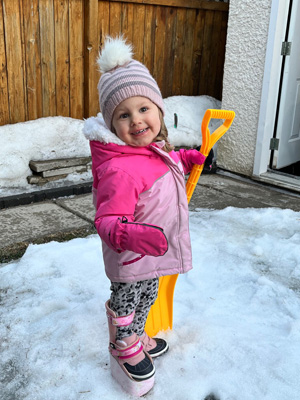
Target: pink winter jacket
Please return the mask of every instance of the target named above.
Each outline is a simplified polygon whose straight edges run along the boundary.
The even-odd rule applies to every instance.
[[[96,209],[95,226],[102,240],[103,254],[106,273],[109,279],[114,282],[134,282],[162,276],[188,272],[192,267],[191,248],[189,230],[189,219],[184,177],[183,172],[184,153],[174,151],[169,154],[162,150],[164,142],[157,142],[145,147],[133,147],[127,145],[107,129],[102,117],[90,118],[84,122],[84,135],[89,139],[92,157],[93,187],[93,198]],[[114,250],[107,245],[110,226],[111,221],[125,216],[129,221],[154,225],[162,228],[168,242],[168,251],[162,256],[157,257],[135,253],[127,250],[120,252]],[[185,162],[185,172],[192,167]]]

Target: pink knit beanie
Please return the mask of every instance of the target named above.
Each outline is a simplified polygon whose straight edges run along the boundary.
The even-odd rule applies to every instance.
[[[147,68],[139,62],[132,59],[132,46],[126,43],[122,37],[115,38],[107,37],[104,44],[104,47],[98,58],[97,62],[100,68],[101,76],[98,85],[100,108],[105,122],[110,131],[112,127],[111,123],[115,109],[121,102],[131,97],[140,96],[148,98],[159,107],[164,115],[164,104],[159,87]]]

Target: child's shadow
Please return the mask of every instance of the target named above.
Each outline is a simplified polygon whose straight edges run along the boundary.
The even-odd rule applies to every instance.
[[[206,400],[220,400],[218,397],[214,397],[216,396],[212,393],[208,395],[203,399]]]

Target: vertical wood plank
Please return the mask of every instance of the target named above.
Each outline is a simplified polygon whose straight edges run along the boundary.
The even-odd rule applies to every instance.
[[[135,59],[141,62],[143,62],[144,47],[144,43],[145,11],[145,7],[146,6],[137,4],[134,6],[133,19],[133,28],[132,39],[134,50],[135,56],[134,54]]]
[[[105,38],[106,36],[110,34],[110,22],[109,24],[110,18],[110,3],[107,1],[100,0],[98,4],[98,13],[99,33],[99,50],[101,51],[102,48],[104,44]],[[100,106],[97,107],[100,109]],[[99,101],[98,99],[98,103],[99,105]],[[99,75],[100,77],[100,72]],[[98,81],[96,84],[97,85]]]
[[[209,65],[210,65],[208,78],[207,81],[207,85],[206,90],[207,94],[213,97],[217,97],[214,89],[215,87],[215,80],[219,80],[217,68],[218,64],[219,51],[218,53],[219,48],[220,32],[221,34],[222,24],[221,13],[214,11],[213,22],[213,27],[211,37],[211,44],[210,48],[211,48],[210,54]]]
[[[143,61],[149,70],[151,74],[153,74],[154,64],[154,51],[156,24],[156,6],[146,6],[145,13],[145,21],[144,44],[144,50]]]
[[[191,61],[192,63],[192,72],[191,77],[193,86],[192,87],[192,95],[198,95],[199,91],[200,78],[201,74],[201,63],[203,52],[202,54],[203,46],[203,34],[205,19],[205,12],[202,10],[196,10],[196,19],[194,33],[194,40],[193,57]]]
[[[133,41],[133,37],[134,11],[134,5],[129,3],[122,3],[121,7],[122,7],[120,18],[121,18],[121,31],[123,35],[124,39],[125,39],[130,43],[134,42]]]
[[[165,33],[166,11],[166,7],[158,7],[156,14],[156,28],[155,39],[154,60],[153,75],[156,80],[161,91],[163,97],[165,97],[164,74],[164,53]]]
[[[224,68],[225,56],[226,43],[227,31],[228,17],[228,13],[222,13],[221,29],[218,48],[217,69],[217,79],[214,80],[214,89],[215,97],[220,100],[222,99],[223,81]]]
[[[27,86],[27,82],[26,69],[27,67],[25,62],[26,56],[25,43],[24,22],[24,0],[19,0],[20,20],[20,31],[21,37],[22,57],[23,82],[24,98],[25,118],[25,120],[28,120],[28,107]]]
[[[40,29],[41,43],[41,49],[42,93],[43,98],[42,103],[43,116],[56,116],[56,88],[55,65],[55,46],[54,11],[53,0],[44,0],[39,2]]]
[[[69,2],[69,46],[70,68],[70,82],[69,86],[70,92],[69,94],[70,98],[70,117],[80,119],[84,118],[84,59],[83,55],[84,47],[83,49],[84,23],[84,9],[82,0],[73,0]]]
[[[7,72],[6,55],[5,43],[4,30],[3,22],[4,18],[3,17],[3,13],[2,2],[0,2],[0,58],[1,62],[0,67],[0,125],[4,125],[10,123],[9,109],[8,92]]]
[[[24,84],[24,76],[22,55],[21,28],[21,21],[19,4],[19,0],[3,0],[3,7],[6,47],[7,77],[8,83],[9,103],[10,123],[22,122],[26,120],[25,107]]]
[[[99,109],[97,98],[98,98],[97,91],[97,80],[98,74],[96,66],[96,61],[98,54],[98,14],[98,0],[84,0],[84,50],[84,69],[85,73],[84,78],[84,88],[85,92],[84,99],[84,117],[86,118],[97,114]]]
[[[184,46],[185,46],[184,35],[185,30],[186,10],[182,8],[177,9],[176,31],[175,33],[174,65],[172,91],[172,95],[179,95],[184,93],[182,90],[183,68]]]
[[[194,9],[188,9],[186,13],[185,30],[184,40],[185,42],[183,58],[183,68],[182,75],[183,73],[182,82],[182,88],[183,94],[192,95],[193,92],[191,75],[192,71],[191,65],[191,61],[193,58],[193,51],[194,31],[196,12]]]
[[[205,24],[203,34],[203,45],[201,67],[201,75],[199,89],[199,95],[207,95],[208,80],[213,78],[210,73],[210,67],[211,39],[213,32],[213,22],[214,12],[209,10],[205,15]]]
[[[122,33],[121,30],[121,20],[120,16],[122,11],[122,7],[121,3],[117,2],[112,2],[110,3],[109,22],[109,32],[110,36],[114,37],[118,36]]]
[[[170,7],[166,7],[166,24],[165,28],[166,32],[165,41],[165,60],[164,67],[165,87],[164,96],[167,97],[171,96],[173,94],[172,89],[173,85],[174,67],[175,43],[176,21],[177,14],[176,12],[176,8]]]
[[[65,116],[69,116],[70,112],[69,101],[69,94],[70,90],[69,83],[70,66],[69,53],[69,0],[54,0],[54,13],[55,45],[55,55],[56,89],[56,111],[57,115]]]
[[[26,84],[27,96],[28,118],[29,120],[33,120],[42,117],[42,97],[41,74],[40,42],[38,0],[23,1],[24,23],[25,58],[26,68]]]
[[[99,34],[99,49],[101,49],[104,43],[105,38],[108,34],[109,36],[110,29],[109,25],[110,17],[110,5],[108,1],[106,1],[100,0],[98,4],[98,14]]]

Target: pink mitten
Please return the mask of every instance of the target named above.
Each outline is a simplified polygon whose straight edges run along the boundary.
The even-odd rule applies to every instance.
[[[121,220],[119,217],[111,227],[109,235],[109,240],[112,248],[117,251],[123,251],[128,250],[142,255],[161,256],[167,252],[168,248],[168,243],[162,228],[154,225],[141,223],[129,222],[127,218],[123,217]]]
[[[187,160],[193,164],[202,165],[205,161],[206,157],[201,153],[198,151],[194,149],[190,150],[187,150],[186,152],[186,156]]]
[[[178,152],[184,169],[185,174],[189,173],[192,169],[193,165],[196,164],[200,165],[204,164],[206,158],[203,154],[198,151],[194,149],[189,150],[181,149]]]

